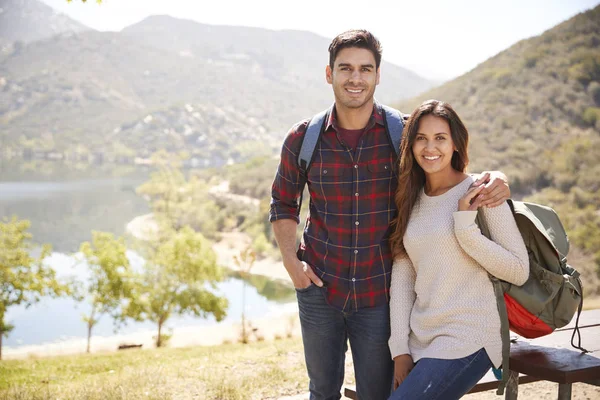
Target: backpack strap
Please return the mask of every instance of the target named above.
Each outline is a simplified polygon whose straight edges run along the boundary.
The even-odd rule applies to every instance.
[[[489,278],[492,282],[497,303],[497,307],[501,324],[500,329],[502,345],[502,362],[501,371],[493,367],[494,374],[500,382],[497,391],[497,395],[503,395],[511,374],[509,373],[510,345],[510,330],[507,311],[504,296],[504,289],[502,283],[494,276],[488,273]],[[482,212],[478,209],[475,221],[481,231],[482,235],[492,241],[489,229]]]
[[[402,114],[397,110],[392,108],[385,105],[381,105],[381,109],[384,111],[383,114],[385,123],[384,124],[391,144],[397,157],[399,157],[400,153],[400,146],[404,124],[404,119]]]
[[[306,175],[314,157],[314,151],[319,140],[325,128],[326,122],[333,111],[333,104],[331,107],[317,114],[310,120],[302,142],[301,148],[298,157],[298,164],[301,174]]]

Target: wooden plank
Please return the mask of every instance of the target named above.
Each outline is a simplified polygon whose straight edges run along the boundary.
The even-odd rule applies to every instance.
[[[583,382],[597,380],[600,375],[600,359],[597,354],[584,354],[576,350],[538,346],[527,343],[521,342],[511,345],[510,369],[520,373],[563,384],[567,384],[577,382]],[[600,335],[600,329],[596,334]]]

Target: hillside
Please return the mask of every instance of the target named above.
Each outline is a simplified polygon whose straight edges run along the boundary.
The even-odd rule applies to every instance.
[[[558,150],[579,143],[596,143],[600,135],[600,55],[600,6],[565,22],[537,37],[521,41],[478,66],[467,74],[397,105],[403,112],[410,112],[424,99],[435,98],[451,103],[466,123],[471,135],[472,170],[501,168],[512,176],[514,188],[521,193],[530,193],[532,189],[548,186],[548,180],[543,173],[552,163],[545,162]],[[579,155],[577,170],[596,171],[593,175],[600,175],[600,164],[592,157],[586,158],[584,153]],[[597,146],[589,146],[596,151]]]
[[[556,209],[566,225],[573,245],[584,250],[582,254],[575,250],[580,262],[578,268],[595,268],[600,275],[600,116],[600,6],[578,15],[536,37],[521,41],[478,66],[463,76],[398,105],[401,110],[408,112],[425,99],[436,98],[451,103],[465,122],[470,132],[471,171],[499,169],[509,176],[513,193],[518,199],[522,197],[550,205]]]
[[[17,41],[25,43],[48,38],[61,33],[71,33],[83,31],[89,29],[83,25],[63,15],[56,12],[50,7],[38,1],[24,0],[0,0],[0,53],[4,46],[9,47],[12,43]]]
[[[188,151],[197,156],[199,165],[217,166],[228,160],[241,161],[256,153],[256,147],[265,147],[270,151],[294,122],[330,105],[333,96],[324,76],[329,40],[307,32],[206,25],[165,16],[153,16],[118,33],[89,31],[78,34],[64,34],[16,47],[0,58],[0,136],[5,154],[53,154],[80,159],[93,152],[109,160],[146,156],[157,148],[166,148],[172,151]],[[381,98],[390,101],[412,96],[432,86],[429,82],[402,68],[386,64],[387,89],[382,91]],[[181,118],[180,112],[187,106],[207,110],[201,120]],[[153,124],[139,125],[150,116],[159,115],[169,126]],[[227,119],[208,110],[226,110]],[[254,146],[243,145],[249,138],[255,142]]]

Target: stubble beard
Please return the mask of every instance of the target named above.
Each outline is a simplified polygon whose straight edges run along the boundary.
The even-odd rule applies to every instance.
[[[365,100],[348,98],[347,93],[346,95],[345,87],[341,87],[338,91],[334,91],[336,103],[345,108],[350,109],[359,109],[364,107],[371,102],[371,104],[374,100],[374,90],[369,89],[365,89],[367,93]]]

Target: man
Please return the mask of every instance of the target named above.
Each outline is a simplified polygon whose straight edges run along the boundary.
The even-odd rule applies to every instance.
[[[296,287],[311,399],[339,399],[344,376],[344,363],[348,340],[351,347],[355,371],[358,398],[362,400],[388,399],[392,388],[393,366],[388,345],[390,334],[388,301],[392,259],[389,241],[390,225],[396,214],[393,198],[397,185],[397,157],[386,132],[382,109],[374,100],[374,91],[380,80],[381,46],[378,40],[367,30],[352,30],[339,35],[331,42],[329,64],[326,68],[326,81],[332,85],[335,99],[334,109],[325,122],[324,130],[315,149],[313,161],[305,177],[298,165],[298,156],[309,120],[301,121],[291,129],[283,144],[280,164],[273,184],[270,217],[285,267]],[[310,206],[301,246],[296,250],[296,229],[299,222],[299,200],[306,182],[310,193]],[[509,196],[507,185],[500,179],[495,179],[484,189],[485,205],[496,206]],[[489,178],[487,173],[476,185]]]

